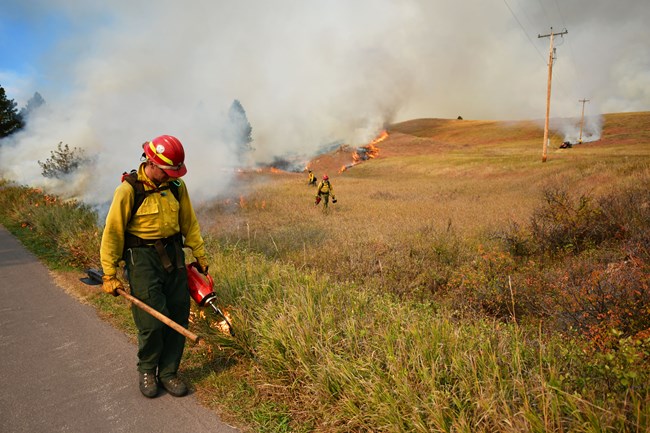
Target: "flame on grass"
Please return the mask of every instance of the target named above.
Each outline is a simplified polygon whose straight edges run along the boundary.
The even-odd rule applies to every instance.
[[[232,323],[232,319],[230,314],[226,311],[222,311],[227,320],[222,320],[218,322],[211,322],[211,327],[218,329],[220,332],[226,335],[230,335],[230,329],[228,325],[228,322]]]
[[[388,138],[388,134],[386,130],[383,130],[375,139],[368,144],[359,148],[353,153],[352,158],[352,163],[343,166],[339,169],[338,174],[366,160],[374,158],[378,155],[380,150],[377,144],[383,141]]]
[[[230,329],[226,320],[209,320],[209,327],[217,330],[225,335],[230,335]],[[198,322],[199,320],[203,321],[208,320],[208,316],[206,313],[205,309],[201,309],[196,312],[192,311],[189,319],[190,323],[194,324]],[[232,319],[230,313],[226,311],[222,310],[223,314],[227,318],[228,322],[232,323]]]

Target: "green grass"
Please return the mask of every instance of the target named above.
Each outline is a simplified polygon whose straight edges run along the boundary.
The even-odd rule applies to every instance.
[[[534,327],[521,328],[513,324],[471,315],[458,316],[430,305],[406,302],[353,285],[335,284],[302,273],[290,267],[270,263],[259,256],[232,251],[225,255],[218,254],[217,279],[223,282],[225,293],[238,293],[236,322],[240,347],[222,350],[220,357],[236,352],[238,360],[249,359],[251,369],[249,399],[256,403],[251,417],[259,422],[258,406],[267,407],[269,397],[285,410],[265,418],[284,419],[282,413],[291,413],[293,432],[306,425],[318,431],[596,431],[606,426],[614,431],[634,431],[625,409],[632,401],[645,411],[646,375],[635,377],[640,393],[627,386],[623,392],[631,401],[618,400],[623,394],[607,394],[592,371],[594,366],[582,351],[582,347]],[[235,394],[234,404],[241,406],[241,392]],[[234,278],[230,270],[242,263]]]

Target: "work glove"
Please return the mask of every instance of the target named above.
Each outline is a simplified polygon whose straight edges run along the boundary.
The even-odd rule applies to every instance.
[[[204,256],[200,256],[202,257],[196,257],[196,262],[198,266],[200,272],[205,275],[208,275],[208,267],[209,267],[207,258]]]
[[[333,197],[332,199],[332,203],[337,203],[337,199]]]
[[[123,289],[122,282],[114,276],[110,276],[104,275],[102,277],[103,283],[102,288],[105,292],[114,296],[120,296],[116,289]]]

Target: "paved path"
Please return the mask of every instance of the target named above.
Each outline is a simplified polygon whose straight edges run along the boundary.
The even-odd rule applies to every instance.
[[[135,366],[137,349],[126,336],[98,318],[94,309],[75,300],[53,283],[47,269],[16,240],[4,227],[0,226],[0,433],[46,433],[61,432],[84,433],[122,432],[135,433],[201,433],[205,432],[230,433],[238,430],[220,422],[216,414],[199,405],[193,395],[177,398],[163,392],[156,399],[148,399],[141,395],[137,384],[138,376]]]

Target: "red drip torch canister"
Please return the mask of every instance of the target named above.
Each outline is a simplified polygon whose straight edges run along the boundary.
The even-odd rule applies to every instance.
[[[210,275],[204,275],[200,273],[195,263],[191,263],[186,265],[188,277],[188,285],[191,296],[198,305],[204,307],[209,300],[217,296],[216,295],[213,290],[214,282]]]
[[[211,307],[217,314],[223,318],[228,328],[229,333],[233,336],[235,335],[233,328],[225,314],[220,310],[216,303],[217,294],[213,291],[214,283],[213,278],[209,275],[204,275],[199,272],[197,263],[191,263],[186,265],[188,280],[188,284],[190,295],[199,306],[203,307],[207,305]]]

